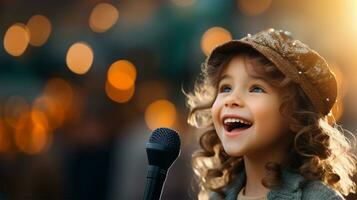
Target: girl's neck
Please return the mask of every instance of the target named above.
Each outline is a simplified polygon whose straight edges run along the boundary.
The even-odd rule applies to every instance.
[[[256,152],[254,154],[250,154],[244,155],[244,164],[246,173],[246,177],[245,194],[243,195],[250,196],[261,196],[268,193],[269,189],[263,186],[261,181],[266,175],[266,170],[265,165],[269,162],[281,163],[286,155],[286,146],[281,146],[277,148],[271,148],[268,150],[266,149],[260,153]]]
[[[257,162],[257,160],[251,159],[247,156],[244,156],[244,162],[246,174],[246,180],[245,191],[244,195],[247,196],[260,196],[267,193],[269,189],[264,187],[261,182],[261,180],[265,175],[265,168],[263,163]]]

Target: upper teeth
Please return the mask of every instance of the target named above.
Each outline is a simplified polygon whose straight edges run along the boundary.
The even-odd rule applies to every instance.
[[[238,122],[243,123],[249,125],[253,124],[252,123],[241,119],[235,118],[226,118],[224,121],[225,125],[227,123]]]

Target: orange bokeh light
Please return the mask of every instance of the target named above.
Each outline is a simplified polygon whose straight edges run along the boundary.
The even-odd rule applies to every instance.
[[[32,121],[29,121],[26,127],[22,129],[17,129],[15,132],[15,143],[18,149],[23,152],[29,154],[35,154],[39,153],[43,151],[49,146],[50,140],[50,136],[47,131],[45,127],[41,126],[42,125],[32,123]]]
[[[107,81],[105,85],[105,90],[108,97],[112,100],[119,103],[123,103],[127,102],[131,99],[134,94],[135,90],[135,85],[132,85],[132,87],[126,90],[120,90],[111,85],[108,81]]]
[[[47,118],[44,112],[41,111],[36,109],[33,109],[31,112],[31,119],[35,126],[40,126],[46,129],[47,130],[49,130],[49,126]]]
[[[42,151],[46,148],[49,143],[49,134],[46,129],[42,126],[37,125],[35,124],[32,130],[31,135],[31,149],[29,149],[31,153],[38,153]]]
[[[33,109],[30,114],[30,117],[27,117],[25,122],[22,126],[18,126],[14,131],[14,141],[17,148],[21,151],[27,154],[36,154],[42,152],[45,148],[49,146],[50,140],[51,138],[49,133],[47,120],[45,114],[39,110]]]
[[[40,46],[44,44],[47,40],[48,39],[51,32],[51,23],[48,18],[42,15],[33,15],[29,20],[27,24],[27,26],[30,32],[30,44],[34,46]]]
[[[228,41],[232,40],[232,36],[231,36],[230,32],[223,28],[219,27],[214,27],[207,30],[202,37],[201,42],[201,48],[205,55],[208,56],[215,47]]]
[[[125,60],[120,60],[115,62],[110,66],[110,67],[107,74],[108,82],[114,87],[120,90],[127,90],[135,85],[136,75],[137,74],[135,66],[129,61]]]
[[[160,127],[173,127],[174,124],[176,120],[176,109],[174,104],[167,100],[163,99],[155,101],[148,106],[145,112],[145,119],[146,123],[150,130],[153,130]]]
[[[19,56],[23,54],[29,44],[30,36],[28,28],[23,24],[19,23],[15,23],[17,24],[12,25],[6,32],[4,36],[4,40],[3,44],[6,51],[8,53],[13,56]]]
[[[118,20],[119,14],[118,10],[112,5],[108,3],[99,3],[99,4],[95,6],[90,16],[89,21],[89,25],[91,29],[95,32],[104,32],[111,28],[116,22]]]
[[[77,74],[85,74],[90,68],[93,62],[93,56],[94,58],[93,52],[90,46],[87,44],[83,42],[77,42],[70,47],[67,53],[66,60],[67,65],[69,69],[73,72]]]

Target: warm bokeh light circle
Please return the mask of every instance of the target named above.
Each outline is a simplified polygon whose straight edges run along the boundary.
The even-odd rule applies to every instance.
[[[112,100],[118,103],[125,103],[129,101],[133,96],[135,91],[135,85],[134,85],[126,90],[120,90],[113,86],[107,81],[105,85],[105,90],[108,97]]]
[[[27,126],[23,129],[19,129],[15,130],[14,140],[15,144],[19,150],[27,154],[33,155],[39,153],[43,151],[49,146],[51,137],[45,127],[42,126],[37,124],[33,124],[30,120]]]
[[[30,32],[30,44],[34,46],[40,46],[44,44],[48,39],[52,28],[50,20],[45,16],[41,15],[33,15],[29,20],[27,24],[27,26]]]
[[[201,39],[201,48],[205,55],[208,56],[215,47],[231,40],[232,40],[232,37],[230,32],[225,29],[221,27],[212,27],[205,32]]]
[[[174,104],[167,100],[163,99],[159,100],[157,100],[151,103],[147,108],[145,112],[145,119],[146,123],[150,130],[153,130],[160,127],[173,127],[174,124],[176,120],[176,109]]]
[[[136,77],[137,72],[135,67],[130,61],[126,60],[121,60],[114,62],[110,67],[107,73],[107,77],[110,84],[114,87],[120,90],[127,90],[132,87],[135,83]]]
[[[106,31],[114,25],[118,19],[119,15],[119,13],[117,9],[112,5],[108,3],[99,3],[93,9],[89,18],[89,25],[91,29],[95,32],[104,32]]]
[[[30,39],[30,34],[28,29],[25,25],[20,23],[17,23],[8,28],[4,36],[4,40],[3,42],[4,48],[6,52],[13,56],[18,56],[22,55],[28,46]]]
[[[93,52],[90,46],[87,44],[83,42],[77,42],[70,47],[67,53],[66,60],[67,65],[70,70],[75,73],[81,75],[87,73],[90,68],[93,62],[93,56],[94,58]]]

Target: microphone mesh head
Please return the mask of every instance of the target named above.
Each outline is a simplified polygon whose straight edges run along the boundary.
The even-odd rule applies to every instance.
[[[181,148],[180,147],[180,138],[178,133],[174,130],[167,128],[158,128],[154,130],[149,140],[150,143],[156,143],[164,145],[170,148],[177,149]]]

